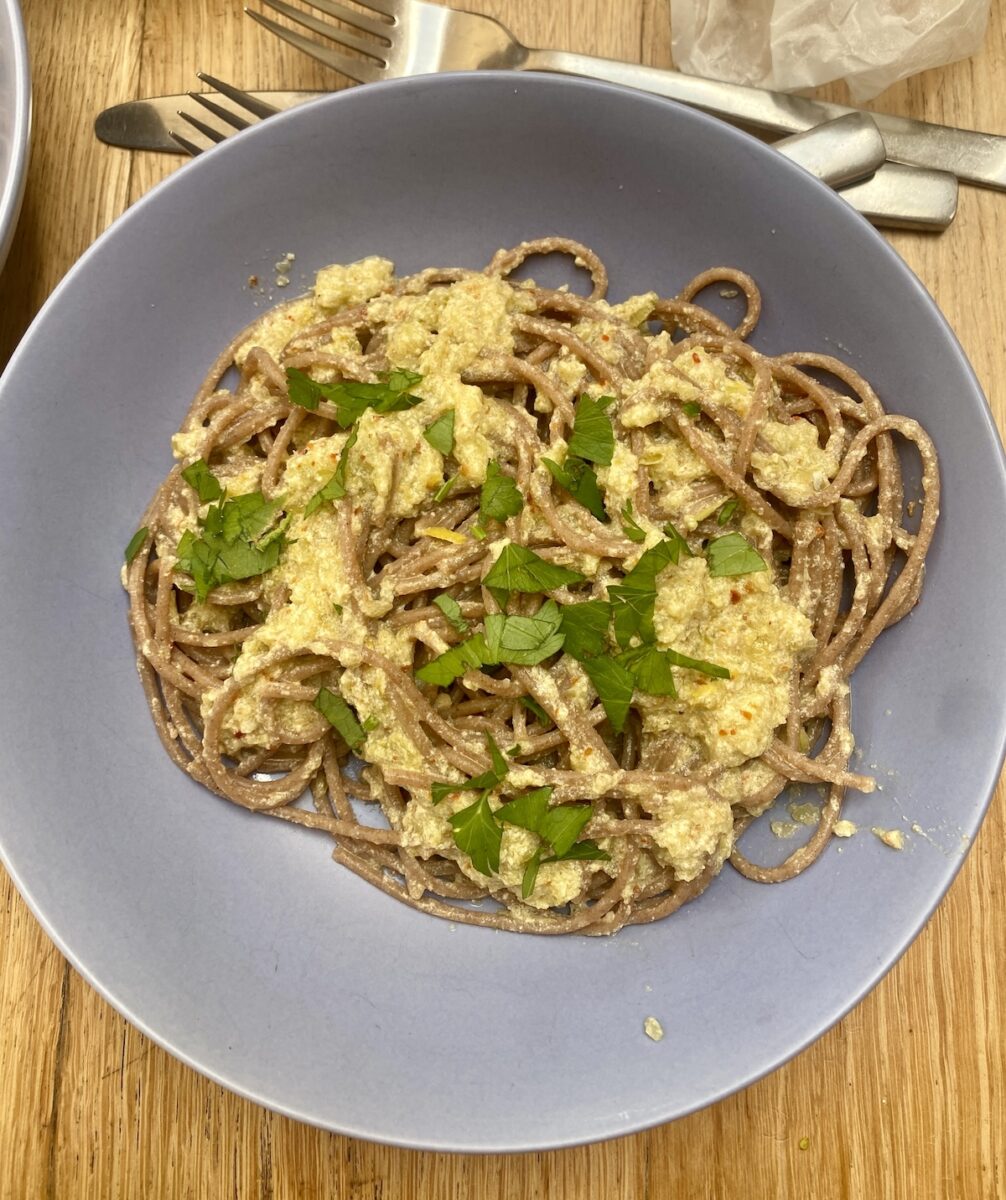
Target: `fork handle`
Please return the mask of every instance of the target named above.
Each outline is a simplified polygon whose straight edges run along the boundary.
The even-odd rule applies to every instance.
[[[749,127],[785,133],[797,133],[847,113],[866,111],[847,106],[748,86],[705,79],[673,71],[562,51],[529,49],[519,69],[587,76],[664,96]],[[951,172],[961,180],[1006,191],[1006,137],[890,115],[870,112],[884,136],[888,157],[902,163]]]

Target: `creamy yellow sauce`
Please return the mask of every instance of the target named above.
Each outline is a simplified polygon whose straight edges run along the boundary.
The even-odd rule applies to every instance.
[[[675,735],[676,760],[664,768],[722,767],[715,796],[701,786],[640,797],[641,809],[652,817],[653,847],[640,861],[639,876],[667,867],[679,880],[692,880],[711,862],[722,863],[734,842],[732,805],[772,776],[758,762],[787,716],[793,668],[815,648],[811,624],[768,571],[715,579],[700,553],[660,572],[654,616],[657,645],[729,668],[729,680],[679,669],[676,697],[637,696],[645,736]],[[313,294],[275,313],[238,354],[239,363],[257,346],[277,357],[292,336],[345,306],[367,305],[374,322],[385,324],[387,361],[423,376],[415,390],[423,402],[405,412],[363,413],[344,477],[355,535],[364,525],[421,516],[449,474],[444,458],[422,435],[431,422],[449,409],[455,410],[454,470],[476,485],[512,434],[497,402],[460,376],[482,358],[514,353],[514,318],[532,307],[529,291],[493,276],[475,275],[420,295],[390,294],[393,266],[381,257],[320,270]],[[393,604],[384,592],[362,600],[354,591],[343,553],[338,513],[328,504],[305,516],[307,502],[330,478],[347,443],[347,431],[297,440],[282,481],[289,544],[267,584],[273,602],[260,628],[242,644],[232,667],[235,678],[252,678],[265,658],[279,649],[330,655],[335,642],[351,648],[340,655],[339,691],[368,731],[358,754],[383,769],[438,770],[444,780],[458,777],[448,763],[426,760],[396,719],[396,703],[383,672],[353,658],[352,647],[366,641],[394,663],[410,667],[417,631],[381,623]],[[637,555],[661,540],[668,519],[686,536],[730,497],[683,440],[661,425],[635,453],[628,436],[669,412],[671,400],[709,399],[743,417],[753,401],[754,384],[705,351],[692,351],[668,365],[659,361],[631,383],[612,409],[620,435],[610,466],[598,468],[597,477],[614,529],[635,491],[641,466],[652,480],[655,516],[636,518],[644,536]],[[810,421],[768,422],[752,460],[755,481],[784,501],[800,502],[827,483],[837,469]],[[265,695],[269,679],[259,676],[226,716],[225,737],[232,749],[274,746],[282,729],[311,730],[320,720],[309,701],[273,701]],[[453,856],[471,877],[486,882],[454,845],[449,817],[472,800],[461,792],[434,806],[428,792],[415,788],[399,824],[404,843],[420,854]],[[574,900],[595,872],[618,873],[617,856],[610,861],[544,863],[527,904],[539,910]],[[595,701],[595,691],[580,664],[565,654],[551,669],[531,668],[558,708],[587,712]],[[524,865],[540,844],[537,834],[508,825],[504,831],[498,878],[488,886],[519,891]],[[562,348],[543,369],[568,399],[606,394],[577,358]],[[262,460],[236,451],[214,468],[232,497],[260,488]],[[572,745],[569,764],[584,776],[580,795],[589,798],[608,782],[591,763],[590,746]],[[601,320],[575,323],[575,333],[604,358],[612,357],[614,325]],[[185,626],[202,630],[226,629],[226,611],[196,603],[183,616]],[[648,293],[610,308],[613,316],[642,326],[657,299]],[[334,328],[324,349],[356,361],[362,353],[352,330]],[[174,438],[174,454],[186,464],[199,456],[204,430],[198,427]],[[755,515],[741,513],[739,525],[754,545],[767,546],[772,533]],[[596,580],[596,595],[606,595],[598,558],[582,553],[568,561]],[[526,534],[542,520],[528,505],[517,524]],[[575,505],[562,500],[563,518],[575,526],[580,517]],[[484,739],[472,732],[471,750],[481,754]],[[208,714],[218,693],[211,689],[202,706]],[[321,382],[335,375],[321,368],[314,374]],[[497,557],[509,539],[502,537],[493,548]],[[435,647],[438,635],[427,627],[428,644]],[[538,408],[548,414],[547,398],[539,394]],[[697,485],[709,485],[697,504]],[[509,781],[521,781],[519,763]],[[534,470],[547,484],[546,467]]]

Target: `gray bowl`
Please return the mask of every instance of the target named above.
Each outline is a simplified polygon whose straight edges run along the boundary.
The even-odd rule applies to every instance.
[[[953,878],[991,795],[1002,757],[1006,635],[996,607],[1006,588],[1004,557],[984,551],[977,530],[1001,528],[1006,514],[1002,452],[985,403],[960,347],[922,286],[876,233],[823,186],[755,141],[707,117],[652,97],[569,78],[491,74],[428,77],[352,90],[268,121],[188,165],[135,206],[84,256],[44,308],[0,382],[0,549],[7,570],[0,600],[4,788],[0,794],[0,850],[20,890],[60,949],[125,1017],[194,1068],[268,1107],[343,1133],[421,1148],[498,1151],[560,1146],[627,1133],[687,1113],[755,1080],[819,1036],[872,987],[912,940]],[[497,246],[558,231],[592,244],[610,264],[616,296],[651,288],[670,294],[702,267],[729,262],[753,272],[765,292],[759,347],[839,351],[873,381],[889,406],[922,419],[941,450],[946,500],[921,607],[880,641],[854,680],[854,723],[866,766],[876,765],[884,790],[848,803],[857,824],[927,829],[897,855],[865,831],[786,886],[761,887],[726,871],[702,899],[667,921],[605,939],[546,939],[453,926],[406,909],[332,864],[325,839],[239,811],[189,782],[161,753],[136,679],[118,576],[123,546],[169,461],[168,443],[203,372],[223,343],[267,302],[246,281],[275,279],[274,262],[294,250],[293,290],[323,264],[382,252],[408,271],[429,264],[483,264]],[[653,1014],[667,1033],[657,1045],[641,1029]]]

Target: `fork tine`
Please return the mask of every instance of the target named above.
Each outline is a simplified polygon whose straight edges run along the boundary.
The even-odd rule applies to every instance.
[[[361,38],[356,35],[313,16],[303,10],[295,8],[283,0],[260,0],[264,5],[302,26],[345,47],[353,49],[375,59],[383,66],[385,61],[381,53],[385,47],[369,38]]]
[[[245,6],[245,13],[273,34],[326,65],[360,83],[376,82],[383,77],[383,71],[371,62],[338,53],[284,26]]]
[[[183,136],[173,131],[169,131],[171,138],[187,153],[194,158],[202,153],[203,149],[187,139]]]
[[[208,97],[200,93],[189,91],[187,95],[223,121],[229,124],[236,130],[242,130],[249,127],[249,121],[218,104]]]
[[[179,109],[177,115],[215,144],[223,141],[227,134],[215,129],[193,116]]]
[[[279,112],[277,108],[240,89],[204,72],[198,71],[197,77],[211,87],[256,116],[263,119]]]
[[[390,24],[378,18],[366,16],[358,10],[351,9],[336,0],[306,0],[311,6],[356,28],[389,41],[389,31],[394,27]],[[369,7],[379,9],[378,5],[370,0]],[[359,0],[360,4],[367,3],[367,0]]]

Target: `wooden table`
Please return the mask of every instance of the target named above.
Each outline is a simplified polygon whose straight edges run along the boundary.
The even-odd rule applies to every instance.
[[[337,1197],[341,1199],[598,1197],[609,1200],[673,1197],[1000,1197],[1006,1194],[1006,1012],[1004,834],[999,790],[991,814],[948,897],[903,960],[863,1003],[810,1049],[770,1077],[704,1112],[637,1136],[565,1152],[480,1158],[392,1150],[317,1131],[239,1099],[180,1064],[134,1030],[76,975],[46,938],[5,875],[0,889],[0,1195],[7,1197]],[[64,272],[114,218],[177,165],[180,159],[106,149],[92,137],[97,111],[123,99],[191,88],[201,67],[245,87],[330,87],[344,83],[274,41],[241,14],[239,0],[147,0],[123,5],[99,0],[24,0],[34,80],[34,145],[25,205],[10,259],[0,279],[0,363],[5,362],[28,323]],[[890,239],[936,298],[966,348],[1002,427],[1006,416],[1006,196],[966,188],[955,225],[941,237],[899,234]],[[671,63],[667,0],[465,0],[467,6],[501,17],[524,40],[666,66]],[[889,111],[1006,133],[1006,0],[995,0],[985,50],[978,57],[897,85],[876,104]]]

